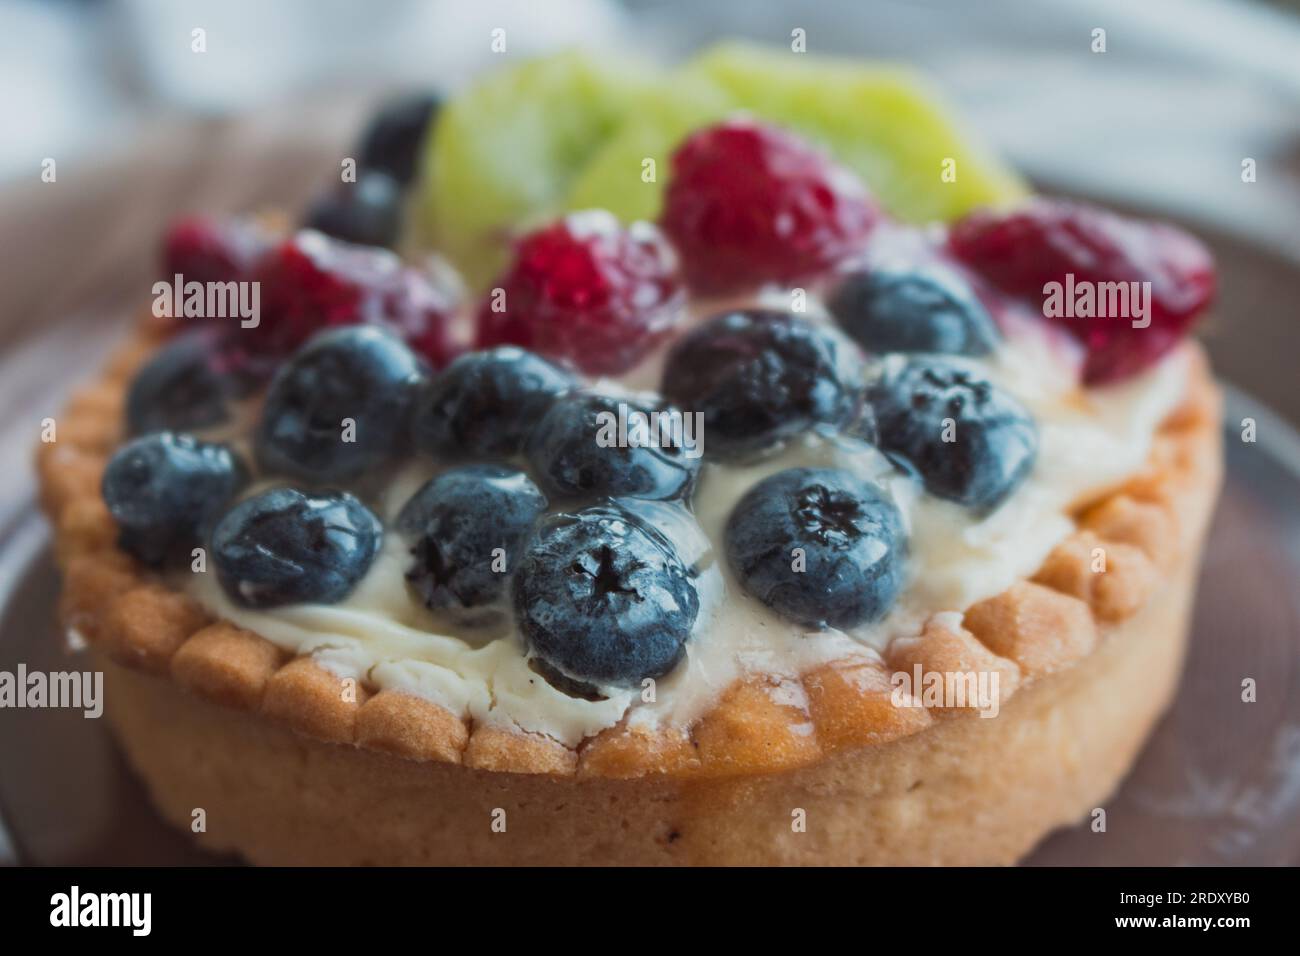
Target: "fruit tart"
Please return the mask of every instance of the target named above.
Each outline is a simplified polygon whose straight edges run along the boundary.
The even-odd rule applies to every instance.
[[[358,146],[360,174],[292,220],[183,218],[166,234],[163,275],[187,282],[257,284],[261,314],[246,322],[199,312],[143,319],[96,383],[76,393],[37,459],[64,580],[61,615],[105,671],[111,726],[163,815],[208,847],[267,864],[984,864],[1016,862],[1053,828],[1081,820],[1113,792],[1176,688],[1203,536],[1219,483],[1218,394],[1189,328],[1214,298],[1215,268],[1203,245],[1177,229],[1031,193],[957,127],[919,80],[901,71],[725,46],[672,71],[644,72],[568,54],[501,71],[452,100],[408,99],[383,110]]]

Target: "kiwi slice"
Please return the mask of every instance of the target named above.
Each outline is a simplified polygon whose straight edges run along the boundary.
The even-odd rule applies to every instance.
[[[673,72],[572,52],[526,62],[487,76],[444,107],[425,148],[423,186],[416,200],[420,237],[454,260],[472,287],[485,287],[506,261],[511,236],[535,221],[567,210],[605,207],[626,221],[658,217],[672,151],[689,132],[736,112],[746,112],[790,129],[823,148],[858,175],[891,214],[911,223],[953,219],[980,205],[1008,205],[1027,193],[1021,180],[960,127],[922,79],[907,69],[727,43],[715,47]]]
[[[733,99],[707,77],[682,73],[665,76],[655,88],[637,97],[631,112],[619,130],[598,149],[576,177],[566,200],[567,209],[606,208],[625,221],[657,219],[661,205],[662,189],[671,174],[669,158],[676,146],[691,132],[719,120],[735,111]]]
[[[524,224],[562,208],[574,176],[631,114],[631,104],[656,85],[652,70],[625,62],[614,63],[575,51],[533,60],[492,73],[449,102],[440,113],[422,159],[424,178],[416,200],[420,237],[453,259],[472,286],[483,287],[498,272],[507,257],[510,237]]]
[[[796,132],[829,152],[842,164],[856,172],[890,213],[902,220],[920,223],[951,220],[980,205],[1007,205],[1026,195],[1026,188],[1016,175],[958,124],[941,99],[920,75],[906,68],[727,43],[713,47],[683,69],[711,79],[730,96],[737,107]],[[955,176],[947,182],[942,175],[949,160]]]

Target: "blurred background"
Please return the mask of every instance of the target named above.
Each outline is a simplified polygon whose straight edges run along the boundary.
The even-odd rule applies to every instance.
[[[1300,861],[1300,442],[1285,423],[1300,424],[1300,332],[1295,301],[1300,275],[1300,0],[446,0],[0,0],[0,408],[0,448],[14,464],[0,471],[0,662],[52,655],[56,583],[43,524],[33,516],[29,452],[42,416],[57,414],[70,386],[92,375],[156,277],[157,243],[166,223],[184,211],[243,212],[274,204],[297,210],[332,177],[376,101],[397,90],[454,90],[491,63],[490,31],[505,28],[511,60],[574,45],[674,59],[728,36],[788,47],[792,29],[805,30],[809,52],[896,59],[927,71],[970,123],[1041,188],[1178,220],[1209,241],[1220,264],[1221,303],[1203,331],[1219,375],[1230,385],[1229,424],[1249,415],[1259,422],[1259,445],[1229,442],[1229,481],[1204,573],[1186,690],[1121,797],[1131,823],[1101,861],[1113,863]],[[194,862],[180,837],[159,829],[99,728],[23,729],[10,713],[0,724],[0,807],[25,858],[50,862]],[[1036,862],[1098,861],[1087,831],[1061,834],[1038,854]],[[1272,684],[1258,707],[1224,712],[1239,673],[1267,675]],[[40,180],[45,159],[57,160],[57,183]],[[0,863],[15,855],[0,821]],[[196,28],[205,31],[206,53],[191,50]],[[1106,53],[1091,49],[1097,29],[1106,30]],[[1242,182],[1245,160],[1254,160],[1255,182]],[[102,799],[70,802],[89,787]]]
[[[0,107],[6,134],[0,146],[0,178],[32,176],[43,156],[100,155],[165,119],[188,116],[214,119],[296,97],[351,96],[387,86],[457,87],[489,59],[488,31],[508,28],[511,59],[575,43],[680,56],[723,36],[740,36],[785,46],[794,26],[807,30],[809,50],[902,59],[924,67],[1018,165],[1030,171],[1232,220],[1245,201],[1263,229],[1295,215],[1300,90],[1300,3],[1267,3],[1262,0],[980,0],[708,0],[546,0],[269,0],[5,0],[0,3]],[[1276,170],[1245,200],[1208,187],[1219,170],[1238,167],[1243,150]],[[1091,30],[1107,30],[1107,53],[1091,55]],[[191,30],[206,30],[207,53],[191,52]],[[1300,230],[1275,225],[1277,238],[1297,242]],[[1284,188],[1290,204],[1277,209]]]

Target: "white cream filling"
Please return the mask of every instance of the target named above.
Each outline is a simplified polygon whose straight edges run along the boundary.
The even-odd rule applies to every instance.
[[[934,613],[959,612],[1030,574],[1073,528],[1069,508],[1117,484],[1144,464],[1155,429],[1186,393],[1187,354],[1177,350],[1147,372],[1117,386],[1079,390],[1067,358],[1031,326],[1016,333],[991,360],[975,363],[985,375],[1025,403],[1037,421],[1041,441],[1036,466],[1028,479],[998,511],[980,520],[959,506],[928,496],[869,445],[810,433],[762,463],[738,468],[706,463],[695,499],[695,518],[718,552],[701,560],[701,610],[683,662],[651,689],[602,688],[605,700],[576,699],[554,688],[528,667],[520,637],[513,633],[478,640],[441,633],[436,619],[411,595],[406,583],[407,545],[393,530],[363,581],[343,603],[251,610],[231,603],[213,572],[191,575],[183,586],[208,609],[294,653],[311,654],[331,671],[429,699],[475,722],[515,726],[572,745],[618,722],[630,710],[633,725],[684,724],[704,713],[736,677],[749,671],[794,676],[820,662],[856,656],[874,656],[895,635],[914,633]],[[741,591],[720,559],[723,527],[737,500],[757,481],[785,467],[839,465],[876,480],[900,507],[909,533],[910,582],[886,620],[848,632],[810,631],[783,620]],[[404,468],[384,497],[385,518],[390,519],[435,468],[430,462]],[[662,351],[620,383],[599,383],[598,388],[645,387],[658,379]]]

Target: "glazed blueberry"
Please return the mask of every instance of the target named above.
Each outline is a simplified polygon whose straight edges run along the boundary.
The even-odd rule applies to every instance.
[[[419,390],[412,423],[416,449],[439,457],[508,457],[520,453],[526,438],[557,397],[576,387],[575,379],[567,372],[539,356],[510,345],[462,355]]]
[[[970,288],[955,274],[937,267],[903,269],[878,269],[851,273],[841,280],[826,305],[844,331],[870,353],[919,352],[980,356],[992,352],[999,338],[992,318]]]
[[[135,435],[158,431],[189,431],[225,424],[230,418],[232,403],[251,394],[261,379],[244,368],[231,368],[225,360],[218,336],[210,330],[195,330],[174,338],[153,356],[136,375],[129,389],[126,402],[126,416],[130,432]]]
[[[368,570],[382,543],[383,529],[375,515],[352,495],[336,492],[307,493],[291,488],[275,488],[239,502],[220,519],[212,534],[212,557],[222,585],[233,602],[247,607],[264,608],[300,603],[334,604],[346,597]]]
[[[396,337],[373,326],[350,326],[317,335],[282,368],[270,385],[256,439],[257,460],[265,471],[319,483],[350,480],[391,463],[407,449],[411,402],[425,371],[422,362]]]
[[[1018,401],[975,373],[955,363],[937,358],[915,357],[899,363],[889,363],[867,394],[878,419],[880,448],[913,467],[930,493],[982,512],[992,511],[1014,491],[1031,471],[1036,456],[1038,440],[1036,425],[1027,410]]]
[[[624,498],[618,500],[618,507],[667,540],[672,550],[694,574],[713,564],[713,546],[688,506],[682,501],[661,501],[638,498]]]
[[[523,471],[487,465],[473,465],[445,471],[424,484],[401,509],[396,526],[411,545],[412,562],[405,575],[428,609],[457,611],[490,605],[503,596],[509,572],[513,571],[526,540],[548,502]]]
[[[402,225],[402,195],[400,185],[385,172],[362,170],[355,182],[341,184],[315,201],[305,217],[304,226],[340,240],[362,245],[391,247],[398,241]]]
[[[778,311],[754,310],[723,313],[683,337],[668,354],[662,384],[663,394],[683,411],[703,413],[703,428],[711,454],[723,458],[738,458],[767,451],[792,436],[819,424],[844,425],[856,417],[862,402],[862,367],[856,347],[832,330]]]
[[[779,614],[804,626],[848,628],[881,619],[892,607],[904,583],[907,548],[901,514],[874,485],[840,468],[797,468],[778,472],[755,485],[741,498],[729,518],[725,533],[727,559],[745,591]]]
[[[601,692],[599,688],[591,683],[570,678],[542,658],[534,656],[526,660],[530,670],[539,675],[550,685],[568,696],[595,702],[607,700],[608,696]]]
[[[525,447],[531,467],[542,489],[557,499],[576,500],[621,496],[662,500],[688,497],[699,472],[700,456],[688,445],[698,437],[680,413],[613,396],[577,392],[556,401],[537,424]],[[682,426],[674,432],[671,423],[675,421]]]
[[[615,502],[571,513],[553,514],[544,519],[525,551],[511,585],[517,623],[530,650],[563,676],[583,682],[636,687],[644,678],[658,678],[670,672],[680,659],[699,610],[699,597],[690,572],[664,536]]]
[[[224,445],[196,441],[192,436],[163,431],[135,439],[118,449],[106,466],[102,481],[102,496],[120,530],[122,548],[152,566],[178,559],[188,560],[190,549],[198,545],[212,521],[247,482],[249,473],[237,456]]]
[[[408,185],[415,177],[422,144],[440,104],[440,98],[432,94],[424,93],[402,97],[385,103],[372,119],[359,144],[360,165],[363,169],[384,171],[402,186]]]

